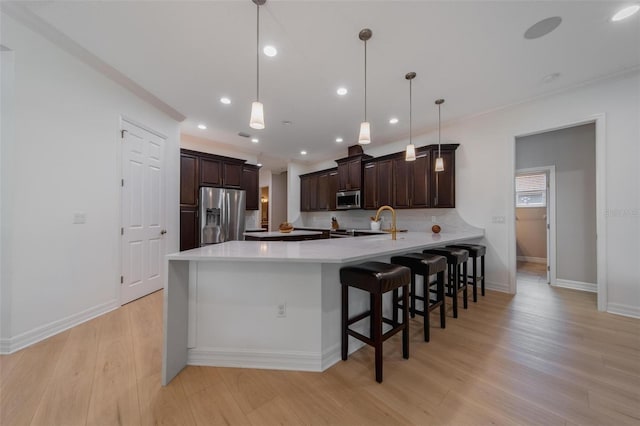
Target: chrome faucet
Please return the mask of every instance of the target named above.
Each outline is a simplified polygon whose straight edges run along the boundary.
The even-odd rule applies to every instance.
[[[375,221],[378,221],[380,215],[382,211],[386,210],[390,210],[392,214],[392,223],[390,231],[392,238],[392,240],[396,240],[396,235],[397,231],[396,226],[396,212],[391,206],[385,205],[378,209],[375,217]]]

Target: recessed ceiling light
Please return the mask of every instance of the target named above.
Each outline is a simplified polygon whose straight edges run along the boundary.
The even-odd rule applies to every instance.
[[[257,138],[252,138],[251,141],[253,143],[258,143],[259,141],[259,139]]]
[[[303,150],[299,152],[301,153],[300,154],[304,156],[305,155],[307,155],[307,151]]]
[[[640,5],[633,5],[624,8],[617,12],[611,19],[611,21],[616,22],[627,18],[633,15],[639,11],[640,9]]]
[[[259,167],[262,167],[262,163],[257,163],[258,168]]]
[[[339,143],[343,142],[343,138],[339,137],[334,140],[338,143]]]
[[[556,72],[543,77],[542,82],[545,83],[549,83],[555,80],[560,77],[561,74]]]
[[[226,105],[230,104],[231,102],[230,98],[226,97],[221,97],[220,100],[220,102]]]
[[[560,25],[562,21],[561,17],[556,16],[544,19],[536,23],[526,30],[524,37],[526,39],[536,39],[544,36],[548,34],[554,30]]]
[[[389,121],[390,124],[397,124],[399,122],[398,118],[393,117],[393,119],[392,117]]]
[[[263,52],[266,56],[271,57],[273,57],[277,55],[277,50],[274,46],[268,45],[263,48]]]
[[[197,127],[202,130],[206,130],[207,128],[208,127],[204,124],[198,124]]]
[[[282,125],[289,125],[293,124],[292,121],[288,120],[284,120],[280,123],[282,123]]]
[[[342,87],[341,87],[337,89],[336,93],[341,96],[347,95],[348,91],[346,88]]]

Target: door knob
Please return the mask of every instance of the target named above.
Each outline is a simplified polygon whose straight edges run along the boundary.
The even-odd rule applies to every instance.
[[[161,230],[160,234],[163,235],[167,233],[167,231],[163,229],[164,230]]]

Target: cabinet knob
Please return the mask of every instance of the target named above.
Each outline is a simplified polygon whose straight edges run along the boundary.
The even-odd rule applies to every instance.
[[[162,231],[161,229],[160,235],[163,235],[167,233],[167,232],[164,228]]]

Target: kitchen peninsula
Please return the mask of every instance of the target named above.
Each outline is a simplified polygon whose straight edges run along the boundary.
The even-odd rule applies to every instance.
[[[368,260],[388,261],[392,255],[453,243],[481,239],[485,232],[481,229],[469,227],[439,234],[413,231],[400,234],[394,242],[389,234],[341,239],[328,239],[294,242],[232,241],[168,255],[164,299],[164,336],[162,382],[164,386],[187,365],[225,366],[313,371],[323,371],[340,359],[340,294],[339,269],[347,265]],[[352,313],[367,309],[367,296],[354,290],[350,302]],[[352,351],[361,347],[353,342]]]

